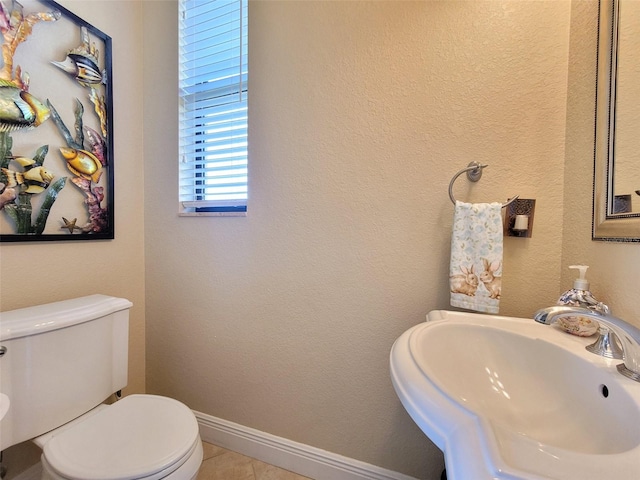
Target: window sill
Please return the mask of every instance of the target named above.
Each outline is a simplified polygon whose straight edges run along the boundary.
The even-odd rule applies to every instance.
[[[246,217],[248,212],[179,212],[178,215],[182,217]]]

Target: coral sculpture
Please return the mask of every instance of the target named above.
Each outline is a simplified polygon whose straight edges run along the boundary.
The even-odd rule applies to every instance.
[[[67,167],[74,176],[71,180],[85,195],[85,202],[89,215],[89,221],[80,229],[86,233],[99,233],[105,231],[108,227],[108,209],[101,206],[104,197],[104,188],[97,185],[101,175],[104,162],[104,143],[101,137],[92,129],[83,126],[84,107],[77,98],[74,111],[75,117],[75,138],[61,118],[54,106],[49,101],[47,104],[51,111],[51,117],[67,144],[67,148],[60,148],[60,152],[67,163]],[[84,147],[86,130],[90,150],[96,151],[99,157]],[[62,228],[68,228],[66,221]]]

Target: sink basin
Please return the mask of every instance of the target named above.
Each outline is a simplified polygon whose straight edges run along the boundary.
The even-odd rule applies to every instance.
[[[634,480],[640,477],[640,384],[619,374],[615,367],[621,360],[611,360],[590,353],[583,348],[595,339],[569,335],[552,326],[541,325],[530,319],[434,310],[427,317],[427,321],[408,330],[397,339],[391,351],[391,375],[394,387],[404,407],[423,432],[444,452],[449,480],[516,479],[600,480],[609,478]]]

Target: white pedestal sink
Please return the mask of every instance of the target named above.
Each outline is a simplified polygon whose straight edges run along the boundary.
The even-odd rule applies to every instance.
[[[444,452],[449,480],[517,479],[600,480],[636,480],[640,478],[640,384],[622,376],[615,369],[620,360],[610,360],[590,353],[583,348],[594,339],[569,335],[552,326],[538,324],[534,320],[459,312],[433,311],[427,317],[427,321],[408,330],[397,339],[391,351],[391,375],[394,387],[404,407],[423,432]]]

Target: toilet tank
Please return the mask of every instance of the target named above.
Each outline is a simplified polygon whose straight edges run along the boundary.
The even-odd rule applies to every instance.
[[[131,301],[100,294],[0,313],[0,392],[9,398],[9,408],[0,420],[0,450],[42,434],[68,422],[90,410],[127,385],[128,349],[128,320]]]

